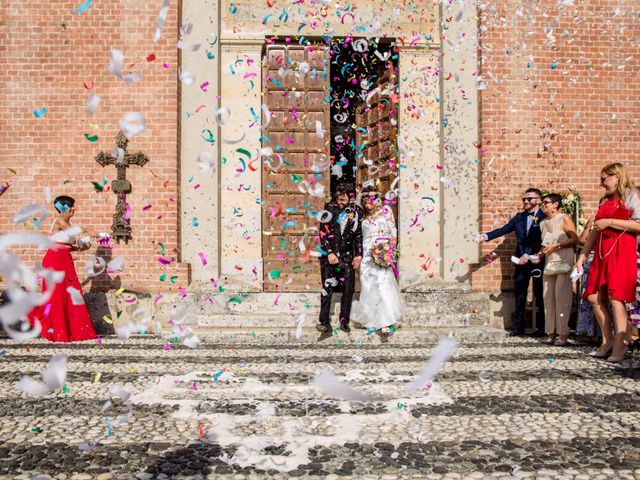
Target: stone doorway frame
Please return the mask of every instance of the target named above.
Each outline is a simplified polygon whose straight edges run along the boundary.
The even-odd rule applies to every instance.
[[[461,257],[472,263],[478,261],[479,249],[470,237],[478,221],[480,171],[478,150],[480,110],[476,79],[479,74],[477,6],[473,2],[466,0],[463,9],[457,1],[440,8],[438,19],[459,18],[458,22],[446,23],[446,38],[459,39],[458,43],[440,39],[443,34],[442,22],[438,22],[440,35],[429,43],[421,41],[404,46],[399,59],[399,70],[408,78],[400,83],[401,99],[399,121],[400,137],[405,137],[404,145],[415,154],[403,160],[404,168],[412,169],[412,175],[399,175],[412,181],[413,185],[405,185],[407,197],[400,206],[399,235],[404,235],[413,219],[405,216],[423,209],[425,196],[434,199],[433,212],[424,216],[425,232],[402,238],[403,248],[400,265],[404,278],[401,282],[402,291],[423,291],[433,289],[434,282],[427,281],[419,259],[426,258],[436,259],[431,269],[443,282],[464,280],[456,266]],[[233,174],[225,171],[220,162],[206,180],[197,169],[196,158],[206,148],[216,160],[229,154],[219,140],[223,133],[228,138],[238,138],[242,132],[242,122],[228,124],[223,132],[209,117],[209,127],[217,140],[213,146],[204,145],[200,133],[203,119],[186,118],[204,103],[210,113],[223,104],[240,113],[246,102],[259,109],[260,95],[237,93],[230,97],[233,80],[228,72],[228,65],[239,59],[251,60],[259,73],[262,46],[266,38],[275,35],[298,35],[295,30],[275,32],[266,28],[258,32],[259,22],[245,21],[246,31],[234,30],[222,3],[217,0],[182,0],[180,20],[193,22],[193,38],[218,38],[214,45],[203,46],[215,56],[209,61],[202,50],[194,52],[182,51],[180,60],[182,68],[196,74],[196,85],[180,85],[180,217],[181,261],[191,263],[191,289],[211,289],[211,277],[227,277],[230,284],[245,292],[261,292],[260,283],[253,280],[252,266],[258,270],[256,277],[262,279],[260,260],[253,252],[262,252],[260,243],[248,250],[234,250],[237,240],[230,225],[230,209],[235,183]],[[441,101],[438,109],[427,108],[418,121],[407,114],[405,93],[413,93]],[[431,66],[442,73],[438,82],[421,87],[412,74]],[[440,126],[438,136],[424,139],[425,128],[431,121]],[[240,208],[249,210],[256,207],[248,195],[244,200],[232,201]],[[250,144],[259,144],[259,135],[251,131],[244,140]],[[204,267],[197,260],[200,251],[207,252],[208,265]],[[195,175],[203,186],[197,191],[189,180]],[[260,185],[260,180],[248,174],[245,183]],[[197,86],[205,80],[210,83],[204,91]],[[451,186],[441,183],[444,175]],[[198,227],[193,227],[193,218],[197,218]],[[439,186],[435,193],[428,187]]]

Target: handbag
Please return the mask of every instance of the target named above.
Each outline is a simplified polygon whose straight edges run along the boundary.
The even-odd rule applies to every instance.
[[[562,260],[554,260],[556,261],[547,262],[544,269],[544,275],[556,275],[568,273],[571,271],[571,267],[566,261]]]

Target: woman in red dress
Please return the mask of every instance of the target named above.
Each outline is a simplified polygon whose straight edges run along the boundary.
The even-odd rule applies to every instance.
[[[42,263],[43,268],[65,272],[62,280],[56,284],[48,302],[30,312],[29,317],[32,321],[37,318],[42,324],[41,336],[51,341],[60,342],[65,342],[95,339],[96,335],[86,306],[71,254],[72,251],[82,251],[91,247],[87,242],[79,242],[76,246],[76,240],[71,237],[64,242],[58,241],[55,246],[47,250]],[[70,228],[70,221],[75,212],[75,200],[67,195],[55,198],[54,205],[60,215],[53,223],[50,233],[55,233]],[[43,292],[47,289],[47,283],[43,281]]]
[[[583,297],[591,303],[603,335],[601,347],[590,355],[599,358],[606,358],[610,362],[617,363],[623,360],[626,350],[625,339],[628,317],[624,302],[634,302],[637,277],[637,235],[640,230],[640,193],[631,180],[624,166],[619,163],[612,163],[601,170],[600,183],[606,191],[595,218],[594,227],[574,268],[581,272],[584,259],[594,250],[594,256]],[[612,316],[607,306],[607,300],[611,305],[615,330],[615,338],[611,332]]]

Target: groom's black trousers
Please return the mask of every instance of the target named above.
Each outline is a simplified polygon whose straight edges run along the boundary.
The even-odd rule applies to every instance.
[[[342,264],[332,265],[327,262],[321,262],[321,266],[322,286],[328,295],[321,295],[321,305],[319,323],[326,325],[331,325],[330,312],[333,290],[339,287],[326,282],[327,278],[335,278],[342,287],[342,293],[340,309],[340,322],[348,324],[355,285],[356,270],[351,265],[347,266]]]

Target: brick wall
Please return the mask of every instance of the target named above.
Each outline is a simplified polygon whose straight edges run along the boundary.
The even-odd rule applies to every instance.
[[[129,197],[135,239],[127,245],[115,245],[111,255],[126,257],[127,270],[119,276],[122,287],[143,291],[174,290],[187,284],[188,269],[181,263],[163,267],[156,259],[162,242],[168,255],[178,259],[178,98],[176,37],[178,1],[171,3],[164,34],[158,44],[152,44],[159,4],[132,1],[94,2],[84,14],[74,12],[81,2],[7,1],[0,3],[0,161],[0,179],[11,182],[10,190],[0,198],[0,233],[21,228],[10,222],[11,213],[24,204],[44,202],[44,189],[49,186],[52,196],[69,193],[79,201],[75,222],[96,232],[109,231],[116,197],[110,192],[97,193],[91,183],[114,178],[115,168],[102,169],[93,159],[97,152],[113,150],[118,121],[126,111],[140,111],[147,118],[147,133],[133,138],[129,150],[146,152],[152,161],[142,169],[132,168],[127,174],[135,189]],[[488,85],[481,95],[482,231],[487,231],[503,223],[520,208],[520,195],[530,184],[563,193],[572,184],[584,194],[587,215],[593,215],[599,195],[598,176],[601,166],[612,161],[624,162],[640,182],[640,46],[640,6],[635,0],[574,0],[575,6],[559,6],[572,1],[500,2],[482,2],[482,78]],[[489,290],[511,287],[513,239],[508,237],[496,250],[496,241],[482,246],[484,256],[495,249],[496,259],[473,266],[472,281],[476,289]],[[126,66],[143,74],[141,84],[126,84],[107,73],[109,48],[122,49]],[[85,113],[86,99],[92,91],[102,96],[97,114],[91,119]],[[23,259],[32,264],[41,259],[42,251],[20,250]],[[90,253],[77,254],[79,276],[85,280],[84,265]],[[104,279],[86,288],[114,287]],[[48,113],[36,119],[32,111],[44,107]],[[99,140],[91,144],[83,134],[98,134]],[[44,228],[48,230],[54,211],[51,207]],[[146,61],[149,54],[156,55],[156,61]]]
[[[482,80],[488,84],[481,94],[482,170],[481,197],[481,230],[485,232],[503,224],[521,208],[520,196],[529,185],[565,194],[569,186],[575,186],[583,194],[586,216],[594,215],[602,191],[599,186],[599,171],[605,165],[615,161],[624,163],[640,184],[640,6],[635,0],[592,0],[523,2],[506,2],[491,0],[481,11]],[[482,245],[483,262],[473,267],[472,281],[475,289],[487,291],[512,288],[513,267],[509,259],[515,248],[515,239],[510,234],[500,245],[499,240]],[[495,250],[497,257],[491,262],[485,257]]]
[[[173,290],[188,284],[186,265],[174,263],[165,268],[157,261],[158,243],[164,243],[167,255],[177,259],[178,229],[178,170],[177,166],[178,86],[176,80],[178,56],[176,47],[178,2],[172,2],[163,36],[157,44],[152,43],[160,2],[113,1],[95,2],[82,14],[75,11],[82,1],[30,1],[4,0],[0,6],[0,181],[10,181],[11,187],[0,199],[0,232],[25,228],[11,223],[11,215],[24,204],[44,203],[46,187],[50,188],[52,197],[65,193],[77,199],[77,212],[73,222],[96,232],[109,232],[116,198],[112,192],[97,193],[91,182],[115,178],[115,168],[102,168],[93,159],[99,151],[112,152],[119,119],[128,111],[141,112],[147,119],[147,132],[130,140],[130,151],[144,151],[151,161],[142,169],[134,167],[127,172],[133,186],[133,192],[128,198],[132,211],[131,221],[134,234],[133,242],[114,246],[111,255],[126,257],[126,270],[111,282],[106,274],[85,289],[102,289],[119,285],[134,290]],[[120,49],[125,53],[125,67],[143,74],[142,83],[128,84],[107,73],[110,47]],[[89,118],[86,113],[86,100],[91,91],[101,96],[101,102],[95,117]],[[76,265],[81,281],[86,278],[84,264],[95,251],[76,254]],[[43,252],[23,248],[19,252],[28,265],[41,260]],[[51,205],[42,229],[48,231],[55,212]],[[43,118],[35,118],[33,111],[44,107],[48,111]],[[85,132],[100,139],[93,144],[84,137]],[[149,54],[156,55],[156,61],[146,61]],[[162,273],[167,273],[167,281],[159,281]]]

